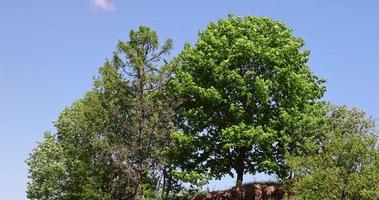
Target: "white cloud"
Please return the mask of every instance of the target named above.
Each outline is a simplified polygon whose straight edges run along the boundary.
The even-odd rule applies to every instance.
[[[91,0],[91,7],[94,8],[101,9],[107,11],[114,11],[116,8],[112,2],[109,1],[111,0]]]

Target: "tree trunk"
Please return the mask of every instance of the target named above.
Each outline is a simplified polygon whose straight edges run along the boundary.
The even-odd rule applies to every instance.
[[[348,193],[347,193],[346,189],[348,182],[348,176],[346,175],[344,175],[343,180],[344,187],[343,187],[341,196],[341,200],[345,200],[349,198],[346,197],[348,197]]]
[[[237,156],[236,161],[235,170],[237,174],[236,187],[241,187],[243,182],[243,178],[245,167],[245,163],[244,165],[246,151],[244,149],[240,148],[237,151]]]
[[[162,183],[163,181],[162,188],[162,192],[161,196],[163,197],[165,195],[166,187],[166,182],[167,172],[167,168],[168,167],[164,166],[163,171],[163,179]]]
[[[142,186],[138,185],[135,192],[134,199],[135,200],[141,200],[142,198],[142,194],[141,187]]]
[[[144,130],[145,126],[145,105],[144,100],[145,102],[144,85],[144,69],[143,67],[139,69],[138,77],[139,79],[139,100],[140,106],[139,111],[140,109],[139,124],[139,138],[138,136],[139,144],[139,148],[140,152],[139,157],[140,160],[139,161],[142,168],[142,164],[144,157],[144,140],[145,134]],[[142,173],[142,169],[138,169],[140,170],[140,173]]]
[[[243,182],[243,171],[237,171],[237,174],[236,187],[241,187]]]
[[[170,168],[168,172],[167,182],[166,191],[166,196],[164,197],[168,197],[171,191],[172,187],[172,177],[171,173],[172,171]]]
[[[145,167],[144,163],[145,159],[144,151],[145,123],[145,106],[144,81],[144,67],[140,67],[138,70],[137,78],[139,79],[139,111],[140,113],[138,121],[138,134],[137,138],[138,144],[138,151],[137,158],[138,162],[137,169],[137,175],[138,177],[136,183],[136,188],[134,198],[134,200],[141,200],[142,198],[142,192],[143,192],[141,187],[143,179],[144,179],[145,171]]]

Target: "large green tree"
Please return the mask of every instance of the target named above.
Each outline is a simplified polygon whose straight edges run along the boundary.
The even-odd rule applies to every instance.
[[[237,178],[236,185],[242,184],[244,173],[254,173],[263,171],[269,173],[276,172],[281,178],[287,175],[286,164],[283,157],[287,152],[296,153],[304,151],[303,146],[304,140],[310,140],[315,138],[313,133],[300,131],[296,128],[304,126],[311,126],[318,123],[319,109],[317,102],[323,95],[322,80],[315,76],[307,65],[309,51],[303,49],[304,45],[303,39],[293,36],[292,31],[281,22],[272,20],[268,18],[250,17],[239,17],[229,16],[227,19],[212,23],[204,31],[200,32],[198,40],[194,46],[187,44],[182,52],[171,64],[174,75],[170,83],[170,88],[179,105],[176,109],[176,122],[181,132],[174,134],[177,144],[175,160],[185,172],[197,172],[201,174],[208,174],[212,177],[219,178],[226,174],[233,175],[232,169],[236,170]]]
[[[160,47],[157,34],[149,28],[141,26],[137,31],[131,30],[128,42],[119,41],[112,60],[108,61],[100,68],[99,76],[95,78],[93,89],[82,98],[63,111],[55,123],[57,134],[47,135],[45,140],[33,151],[27,162],[30,168],[30,179],[28,189],[28,196],[32,199],[114,199],[118,200],[152,198],[150,190],[154,192],[161,182],[159,180],[166,161],[164,151],[170,140],[170,133],[173,128],[171,117],[173,113],[163,87],[167,79],[166,75],[159,70],[162,56],[168,53],[172,47],[172,41],[168,40]],[[45,162],[50,164],[45,166]]]
[[[311,154],[300,156],[289,156],[289,160],[295,176],[292,191],[295,199],[313,200],[320,199],[339,199],[343,200],[354,199],[366,200],[379,199],[379,150],[377,144],[377,137],[373,119],[366,116],[365,113],[357,109],[349,109],[344,106],[330,106],[330,110],[327,116],[326,122],[320,130],[324,137],[319,147],[319,151]]]

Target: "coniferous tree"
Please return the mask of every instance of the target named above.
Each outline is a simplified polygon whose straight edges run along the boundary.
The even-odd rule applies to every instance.
[[[146,27],[140,27],[138,31],[130,31],[130,41],[126,42],[119,41],[113,61],[114,65],[119,69],[127,80],[133,80],[127,85],[129,92],[133,95],[134,106],[133,117],[130,116],[130,120],[134,123],[125,126],[128,143],[129,152],[130,168],[135,176],[135,195],[134,199],[138,200],[142,198],[142,188],[145,177],[149,175],[150,169],[157,166],[161,158],[160,152],[155,150],[161,149],[162,145],[167,139],[169,127],[166,126],[171,122],[164,119],[167,110],[164,103],[155,98],[159,89],[162,85],[158,72],[156,63],[160,61],[162,56],[168,53],[172,47],[172,41],[168,39],[160,49],[157,34]]]

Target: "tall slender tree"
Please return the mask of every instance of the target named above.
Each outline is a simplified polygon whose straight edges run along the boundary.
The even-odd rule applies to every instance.
[[[134,199],[138,200],[142,198],[142,186],[144,179],[149,171],[149,168],[155,165],[155,161],[159,160],[159,157],[155,157],[157,152],[153,152],[155,146],[158,147],[161,145],[159,138],[162,136],[159,129],[159,120],[156,110],[162,107],[162,105],[157,105],[157,101],[153,99],[162,82],[159,82],[158,69],[156,65],[161,59],[162,56],[169,53],[172,48],[172,40],[168,39],[159,50],[158,34],[147,27],[142,26],[136,31],[131,31],[129,36],[130,40],[127,42],[120,41],[117,46],[117,50],[114,55],[113,62],[115,66],[123,72],[123,76],[127,79],[133,80],[129,86],[129,90],[136,97],[135,102],[135,119],[130,119],[136,123],[132,126],[136,129],[129,130],[128,138],[131,142],[130,150],[135,150],[129,154],[132,156],[133,164],[131,165],[135,175],[135,194]]]

